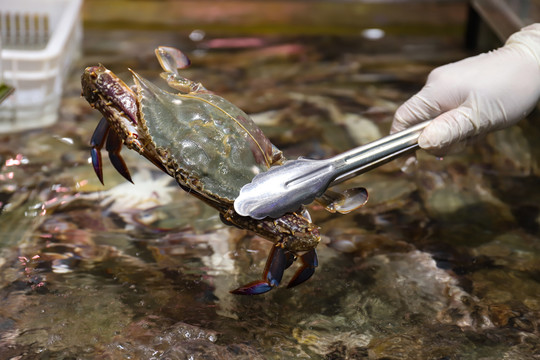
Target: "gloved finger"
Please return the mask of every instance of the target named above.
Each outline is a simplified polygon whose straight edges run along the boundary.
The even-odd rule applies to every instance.
[[[429,87],[424,87],[420,92],[416,94],[399,107],[395,114],[391,128],[390,133],[398,132],[418,123],[432,119],[442,113],[439,105],[434,101],[430,99],[434,98],[429,94],[430,92]]]
[[[453,145],[464,141],[477,135],[478,131],[474,117],[475,115],[471,107],[464,104],[459,107],[446,112],[436,117],[423,131],[419,136],[418,143],[420,147],[436,155],[443,155],[448,153]]]

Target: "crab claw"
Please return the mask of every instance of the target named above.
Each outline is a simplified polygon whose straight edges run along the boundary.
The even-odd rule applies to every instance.
[[[109,155],[109,159],[115,168],[124,178],[133,183],[130,173],[124,160],[120,155],[120,151],[123,143],[119,136],[114,131],[110,131],[110,127],[106,119],[102,118],[93,133],[90,143],[92,147],[91,152],[91,157],[94,170],[101,183],[104,184],[103,178],[102,161],[101,150],[106,142],[106,149]]]
[[[258,295],[269,291],[278,286],[281,281],[285,269],[291,265],[294,259],[289,252],[284,249],[282,243],[278,243],[273,246],[268,258],[263,275],[263,279],[255,281],[231,291],[232,294],[249,295]]]
[[[263,280],[258,280],[238,288],[234,290],[230,291],[230,293],[238,295],[257,295],[265,293],[271,290],[272,290],[273,287],[265,281]]]
[[[98,124],[91,138],[90,145],[92,146],[91,153],[91,157],[94,170],[101,183],[104,184],[103,179],[102,163],[101,150],[105,142],[105,140],[109,131],[109,125],[106,119],[102,118]]]
[[[304,282],[310,278],[314,273],[315,269],[318,265],[318,260],[317,255],[315,249],[311,249],[300,257],[302,264],[293,277],[289,283],[288,282],[287,289],[298,285]]]
[[[282,243],[278,243],[274,245],[268,258],[262,280],[257,280],[232,291],[233,294],[248,295],[256,295],[265,293],[278,286],[281,281],[285,269],[288,269],[297,258],[291,252],[284,249]],[[312,249],[300,257],[302,264],[301,268],[297,271],[288,285],[287,289],[296,286],[308,280],[313,274],[318,264],[316,252]]]
[[[123,143],[119,136],[113,131],[110,131],[107,137],[106,149],[108,152],[110,160],[116,170],[127,180],[132,183],[131,175],[125,162],[121,156],[120,153]]]

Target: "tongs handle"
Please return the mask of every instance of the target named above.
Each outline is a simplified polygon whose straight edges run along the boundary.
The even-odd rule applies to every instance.
[[[426,121],[399,132],[387,136],[362,146],[355,148],[329,159],[334,162],[335,170],[337,177],[331,182],[330,186],[333,186],[353,177],[357,176],[370,170],[380,166],[409,152],[415,151],[418,147],[417,140],[423,129],[428,125],[429,121]]]

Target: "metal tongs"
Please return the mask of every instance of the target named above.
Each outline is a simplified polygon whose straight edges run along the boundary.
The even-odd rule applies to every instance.
[[[307,205],[317,198],[323,195],[328,188],[380,166],[388,162],[417,149],[418,145],[417,141],[420,134],[430,121],[426,121],[402,131],[390,135],[325,160],[316,160],[301,158],[294,160],[286,161],[283,165],[270,168],[267,172],[260,173],[253,178],[252,182],[243,186],[233,206],[238,214],[258,219],[262,219],[268,217],[277,218],[288,212],[297,211],[301,205]]]

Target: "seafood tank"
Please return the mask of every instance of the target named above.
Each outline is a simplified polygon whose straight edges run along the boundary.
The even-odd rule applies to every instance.
[[[95,174],[90,157],[92,134],[101,117],[81,96],[81,76],[86,67],[102,64],[126,81],[130,81],[129,67],[151,82],[159,81],[160,65],[155,59],[154,48],[163,45],[181,49],[193,62],[181,75],[200,83],[245,111],[287,158],[325,158],[387,135],[396,108],[422,87],[431,68],[472,55],[462,47],[468,7],[462,2],[409,2],[195,1],[180,2],[87,0],[82,15],[85,34],[81,59],[75,64],[66,84],[58,123],[48,128],[0,135],[0,359],[531,359],[540,357],[540,117],[537,111],[516,126],[489,135],[457,154],[440,159],[418,150],[416,158],[401,159],[339,185],[344,188],[366,187],[370,197],[366,205],[346,215],[329,213],[315,202],[307,208],[320,233],[317,270],[311,278],[293,289],[282,286],[258,296],[233,295],[230,291],[261,277],[272,243],[249,231],[224,224],[218,211],[182,190],[170,176],[132,150],[121,152],[134,183],[127,182],[103,156],[103,186]],[[299,267],[298,260],[283,277],[286,285]]]

